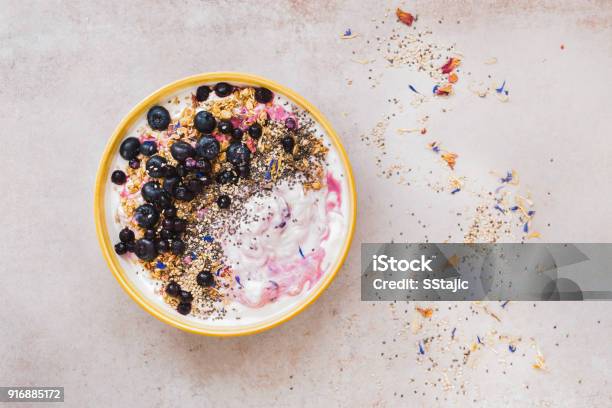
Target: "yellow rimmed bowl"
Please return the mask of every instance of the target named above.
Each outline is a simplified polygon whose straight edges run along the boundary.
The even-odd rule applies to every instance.
[[[167,85],[156,91],[140,102],[120,123],[112,135],[105,149],[97,174],[94,197],[94,213],[98,240],[104,256],[115,278],[132,299],[152,315],[164,322],[177,328],[196,334],[215,336],[237,336],[257,333],[274,327],[294,317],[317,299],[325,290],[336,276],[346,257],[352,240],[356,218],[356,195],[351,167],[345,151],[339,138],[325,117],[310,103],[297,93],[277,83],[261,77],[249,74],[229,72],[214,72],[187,77]],[[249,320],[244,324],[216,324],[190,316],[182,316],[165,303],[158,294],[154,293],[154,283],[138,265],[116,255],[114,251],[114,241],[121,226],[115,221],[114,209],[117,192],[113,190],[109,175],[117,167],[120,143],[146,114],[149,108],[159,103],[165,103],[169,98],[191,89],[195,92],[196,86],[225,82],[236,85],[261,86],[269,89],[292,102],[311,115],[332,146],[329,154],[333,154],[338,164],[342,169],[342,178],[341,182],[343,190],[345,228],[343,242],[336,254],[327,254],[330,258],[329,266],[319,281],[303,295],[280,310]]]

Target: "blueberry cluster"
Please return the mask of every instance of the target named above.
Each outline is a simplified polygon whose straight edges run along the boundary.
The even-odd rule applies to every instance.
[[[132,252],[145,261],[153,261],[160,253],[171,252],[176,255],[182,254],[185,250],[185,245],[180,236],[186,230],[187,222],[176,217],[176,208],[173,203],[171,194],[160,187],[159,183],[151,181],[144,184],[141,189],[141,194],[146,203],[136,208],[135,217],[136,222],[144,231],[143,237],[135,241],[135,233],[128,228],[124,228],[119,235],[120,242],[114,246],[116,253],[121,254]],[[157,155],[157,144],[153,141],[146,141],[141,144],[137,138],[129,137],[122,142],[119,151],[122,158],[129,161],[130,168],[138,168],[140,164],[139,156],[149,157],[146,163],[147,171],[151,177],[159,177],[166,173],[165,166],[165,159]],[[170,122],[170,114],[164,107],[156,106],[149,110],[147,117],[150,127],[158,130],[167,129]],[[122,171],[118,170],[111,175],[112,181],[117,184],[124,184],[127,178]],[[158,228],[162,210],[164,217],[161,228]]]
[[[182,289],[178,283],[171,281],[166,286],[165,290],[166,294],[179,300],[179,303],[177,307],[177,311],[185,316],[190,313],[192,307],[193,295],[188,291]],[[203,270],[197,275],[196,280],[197,284],[203,287],[213,287],[215,284],[215,279],[213,274],[208,270]]]
[[[134,218],[138,225],[145,230],[145,237],[136,241],[132,240],[118,243],[115,248],[118,254],[133,252],[142,260],[151,261],[160,253],[170,252],[176,255],[184,254],[185,245],[180,236],[186,230],[186,222],[176,217],[176,208],[173,201],[191,201],[207,186],[213,183],[211,160],[215,159],[220,153],[220,143],[211,135],[214,129],[233,136],[233,141],[227,151],[227,160],[234,166],[235,170],[224,170],[216,175],[216,180],[219,184],[236,183],[239,177],[248,177],[251,152],[242,141],[242,129],[234,129],[230,121],[217,122],[213,115],[205,111],[200,111],[194,119],[194,126],[202,134],[195,146],[183,141],[176,141],[170,148],[170,152],[177,165],[169,164],[167,159],[157,154],[158,150],[155,141],[146,141],[141,144],[137,138],[129,137],[122,142],[119,150],[121,157],[129,161],[132,168],[132,162],[137,162],[136,169],[140,164],[139,156],[146,156],[146,171],[150,177],[159,180],[146,182],[141,189],[141,194],[146,203],[136,209]],[[153,106],[146,115],[150,128],[158,130],[166,130],[170,122],[170,113],[162,106]],[[120,184],[126,183],[127,177],[123,171],[117,170],[110,176],[113,183]],[[217,200],[218,208],[227,209],[232,204],[228,195],[220,195]],[[255,124],[248,130],[257,137],[261,136],[261,125]],[[215,88],[215,92],[224,94],[227,88],[222,86]],[[207,96],[205,91],[198,90],[197,94]]]
[[[138,207],[135,212],[134,218],[136,222],[144,231],[143,237],[135,241],[135,233],[127,228],[122,230],[119,237],[121,242],[115,245],[115,251],[119,254],[133,252],[141,259],[145,261],[153,261],[159,254],[170,252],[175,255],[182,255],[185,250],[185,244],[181,237],[187,227],[186,221],[177,217],[177,211],[173,200],[189,200],[202,190],[205,182],[200,177],[182,181],[179,174],[187,175],[188,171],[185,167],[184,163],[186,159],[180,145],[172,150],[172,155],[180,163],[177,167],[168,165],[166,159],[156,154],[158,150],[155,141],[146,141],[141,144],[138,139],[131,137],[123,141],[119,150],[121,157],[131,162],[139,159],[140,155],[147,157],[146,168],[150,178],[164,178],[162,186],[158,181],[150,181],[144,184],[141,189],[141,194],[146,203]],[[148,111],[147,118],[152,129],[161,130],[167,129],[170,122],[169,112],[161,106],[155,106]],[[199,160],[192,165],[195,170],[197,164],[201,169],[210,171],[211,167],[210,162]],[[115,171],[111,177],[112,181],[124,183],[126,178],[116,175],[120,171]],[[210,181],[210,177],[206,175],[203,179]]]
[[[193,295],[188,291],[182,290],[179,284],[173,281],[166,286],[165,290],[168,295],[172,297],[178,298],[179,302],[177,307],[177,311],[181,314],[186,315],[190,313],[192,307]]]
[[[133,169],[138,169],[140,166],[140,162],[139,155],[146,156],[153,156],[157,151],[157,146],[155,142],[151,141],[146,141],[141,144],[137,138],[133,137],[129,137],[122,142],[119,153],[120,153],[121,157],[128,161],[129,167]],[[122,170],[115,170],[111,176],[111,181],[116,184],[121,185],[127,181],[127,176]],[[162,107],[156,107],[151,109],[160,108],[167,113],[169,112]]]
[[[137,240],[135,232],[126,227],[119,234],[119,242],[115,246],[116,253],[120,255],[131,252],[144,261],[153,261],[159,254],[168,253],[178,256],[184,254],[186,247],[183,236],[187,228],[187,222],[177,216],[176,202],[191,202],[211,184],[236,184],[240,179],[250,177],[251,152],[243,140],[246,132],[251,139],[259,140],[263,133],[262,125],[256,122],[245,128],[234,127],[231,120],[218,120],[209,111],[200,111],[194,116],[193,126],[199,132],[197,142],[175,141],[169,148],[173,161],[160,155],[157,143],[153,141],[140,142],[136,137],[128,137],[121,144],[119,150],[120,156],[127,161],[130,168],[137,169],[143,164],[151,180],[142,185],[140,193],[145,202],[135,210],[134,220],[142,230],[142,237]],[[147,121],[151,129],[161,131],[168,129],[171,122],[171,116],[167,109],[161,106],[154,106],[147,112]],[[179,299],[178,312],[182,314],[190,314],[193,295],[183,289],[175,282],[170,282],[166,288],[166,294]],[[211,87],[202,85],[196,89],[195,97],[199,102],[207,100],[212,92],[219,97],[230,96],[235,88],[230,84],[221,82]],[[213,164],[221,152],[221,145],[213,135],[214,131],[229,136],[230,143],[225,153],[227,164],[224,169],[213,174]],[[208,269],[199,273],[196,278],[198,285],[208,288],[215,285],[215,277]],[[263,88],[255,88],[255,99],[260,103],[270,103],[274,96],[271,90]],[[120,169],[111,174],[111,181],[119,186],[127,182],[127,174]],[[280,142],[286,153],[292,153],[295,145],[294,137],[288,134]],[[231,208],[231,198],[225,194],[220,194],[215,202],[220,209]],[[297,128],[295,120],[289,117],[285,122],[286,128],[291,131]]]
[[[119,237],[120,242],[115,245],[115,250],[117,254],[121,255],[129,252],[133,252],[141,259],[145,261],[153,261],[159,254],[170,252],[175,255],[180,255],[184,253],[185,249],[185,244],[181,238],[186,229],[187,225],[186,220],[176,217],[176,209],[174,206],[166,208],[163,212],[165,218],[161,224],[161,229],[157,226],[160,219],[160,215],[158,209],[153,205],[148,203],[139,207],[136,211],[135,218],[137,222],[144,230],[143,237],[137,240],[135,238],[135,233],[127,227],[120,231]]]

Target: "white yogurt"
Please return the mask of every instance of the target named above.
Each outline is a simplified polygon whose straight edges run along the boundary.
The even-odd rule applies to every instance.
[[[325,187],[320,190],[305,192],[301,185],[291,186],[285,181],[276,186],[269,192],[262,196],[253,196],[245,204],[247,219],[252,220],[239,226],[235,234],[222,237],[221,242],[226,258],[226,264],[231,267],[239,282],[235,299],[248,307],[261,307],[283,296],[295,296],[315,285],[324,272],[322,265],[326,255],[325,243],[328,250],[339,247],[342,243],[336,231],[341,230],[345,220],[340,211],[341,194],[332,183],[332,188]]]

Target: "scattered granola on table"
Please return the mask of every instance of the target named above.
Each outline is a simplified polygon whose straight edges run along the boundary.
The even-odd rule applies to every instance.
[[[520,182],[517,171],[509,170],[500,173],[484,174],[487,178],[477,179],[469,172],[470,146],[460,146],[461,137],[447,120],[441,127],[440,119],[452,110],[468,114],[470,109],[456,100],[465,93],[477,95],[473,100],[488,99],[509,102],[510,90],[506,81],[480,77],[470,70],[474,65],[473,59],[458,52],[458,45],[441,37],[430,28],[432,22],[442,24],[443,18],[433,20],[425,14],[418,20],[394,7],[386,9],[384,18],[373,19],[373,32],[345,45],[351,49],[350,59],[356,56],[373,63],[363,67],[362,79],[365,88],[376,89],[383,83],[390,94],[366,95],[373,100],[387,100],[387,107],[361,136],[361,140],[371,153],[379,177],[414,189],[396,197],[415,199],[414,191],[425,185],[435,193],[426,203],[436,203],[442,193],[448,193],[441,200],[448,203],[449,213],[457,215],[457,222],[450,224],[445,242],[456,241],[467,243],[521,242],[541,237],[534,222],[536,211],[531,195]],[[394,319],[402,322],[403,330],[382,341],[380,358],[390,361],[403,358],[407,354],[414,357],[419,368],[417,375],[408,382],[409,390],[424,397],[427,391],[445,390],[444,402],[454,395],[477,395],[477,384],[470,383],[472,372],[479,370],[507,375],[513,365],[546,372],[545,360],[536,344],[530,351],[523,336],[512,333],[505,320],[509,302],[478,302],[468,305],[464,303],[439,302],[434,309],[425,305],[398,301],[387,305]],[[431,220],[425,220],[415,214],[408,203],[406,207],[419,230],[438,220],[440,213],[431,211]],[[429,151],[436,162],[428,162],[426,154],[419,152],[423,147]],[[415,239],[413,233],[409,239],[400,229],[398,242]],[[497,63],[497,58],[490,58],[483,63],[491,66]],[[401,308],[407,319],[394,316]],[[429,242],[428,234],[424,232],[422,241]],[[392,207],[399,202],[392,199],[388,204]],[[402,391],[393,394],[404,399]],[[353,87],[359,82],[355,73]]]

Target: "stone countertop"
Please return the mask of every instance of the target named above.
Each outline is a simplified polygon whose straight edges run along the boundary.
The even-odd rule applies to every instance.
[[[448,174],[423,146],[435,138],[459,154],[456,171],[465,175],[468,186],[486,185],[491,170],[516,169],[538,208],[534,224],[547,242],[608,242],[612,239],[609,177],[612,167],[609,133],[612,50],[612,4],[608,1],[430,2],[403,2],[406,9],[416,12],[418,30],[430,27],[434,41],[454,45],[464,58],[456,93],[447,100],[413,108],[408,83],[427,84],[427,77],[407,69],[384,68],[375,37],[405,28],[395,21],[392,2],[332,2],[317,0],[281,2],[78,2],[10,2],[0,15],[0,92],[4,147],[1,168],[5,193],[1,202],[3,273],[0,385],[64,385],[67,406],[229,406],[538,406],[612,406],[609,338],[612,334],[609,302],[557,303],[512,302],[503,308],[496,302],[487,305],[501,321],[484,312],[481,305],[468,303],[436,303],[433,317],[415,334],[415,305],[360,302],[359,249],[360,242],[463,240],[460,226],[468,222],[472,208],[469,199],[436,192],[436,183],[444,183]],[[358,224],[352,249],[339,277],[315,304],[286,324],[257,336],[227,339],[207,338],[184,333],[158,322],[130,300],[111,275],[98,247],[93,220],[93,184],[101,153],[116,124],[140,99],[167,83],[192,74],[220,70],[244,71],[269,77],[298,91],[323,111],[339,133],[353,163],[359,198]],[[407,163],[413,169],[405,176],[411,185],[399,185],[396,178],[377,175],[376,148],[361,141],[387,115],[391,116],[387,137],[394,150],[384,157],[384,164]],[[510,101],[504,104],[491,97],[481,99],[468,92],[466,83],[475,78],[508,83]],[[449,337],[451,328],[456,328],[456,340],[446,349],[428,349],[425,358],[417,358],[418,343],[425,335]],[[393,127],[413,127],[424,114],[430,115],[427,135],[397,135]],[[514,354],[494,341],[500,335],[521,337]],[[462,366],[463,356],[478,334],[486,340]],[[531,368],[539,351],[546,359],[547,371]],[[349,41],[338,38],[349,27],[359,36]],[[489,67],[481,62],[495,56],[497,63]],[[369,58],[378,60],[365,65],[354,61]],[[391,100],[396,97],[405,108],[401,111]]]

